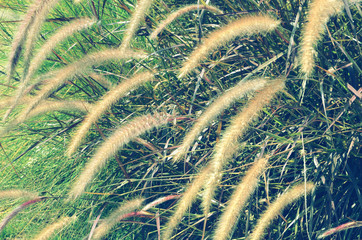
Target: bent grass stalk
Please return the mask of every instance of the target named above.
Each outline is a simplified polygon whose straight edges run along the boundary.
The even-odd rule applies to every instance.
[[[252,166],[246,173],[242,180],[232,195],[224,212],[219,219],[217,227],[215,231],[214,238],[216,240],[222,240],[227,239],[230,234],[233,227],[236,223],[237,219],[245,205],[257,186],[258,180],[260,176],[265,170],[270,156],[267,156],[256,161]]]
[[[190,147],[201,131],[225,109],[238,99],[243,97],[246,94],[251,91],[255,91],[261,88],[266,84],[267,80],[263,78],[259,78],[247,82],[243,82],[228,90],[222,95],[213,102],[197,120],[193,127],[191,129],[186,135],[180,147],[172,153],[174,155],[173,160],[175,162],[179,161],[187,152]]]
[[[139,0],[135,8],[131,18],[130,21],[129,25],[125,32],[120,48],[121,50],[125,50],[130,47],[129,46],[132,39],[140,23],[144,18],[145,15],[147,11],[150,7],[152,3],[153,0]]]
[[[21,120],[26,117],[33,108],[37,106],[40,102],[46,98],[55,90],[61,85],[65,83],[66,80],[74,76],[79,73],[86,72],[89,67],[109,61],[119,59],[119,60],[123,59],[138,58],[146,57],[144,53],[131,51],[127,50],[123,51],[111,49],[96,52],[88,55],[83,58],[82,59],[72,63],[61,70],[57,70],[57,74],[41,89],[39,93],[35,96],[33,101],[29,103],[28,108],[24,109],[18,118]]]
[[[211,33],[197,49],[192,52],[187,61],[185,61],[180,71],[179,78],[183,78],[195,68],[198,64],[204,58],[213,50],[218,47],[223,45],[232,40],[237,36],[250,35],[269,32],[273,30],[278,26],[280,22],[270,17],[266,16],[248,16],[239,19],[225,26],[218,30]]]
[[[53,36],[48,39],[32,59],[27,73],[24,78],[21,82],[16,92],[14,100],[7,112],[5,114],[3,120],[5,121],[8,116],[17,105],[19,100],[22,96],[25,89],[36,71],[49,54],[55,47],[59,43],[76,32],[89,27],[95,23],[95,19],[85,18],[75,20],[59,29]]]
[[[108,217],[103,220],[95,230],[92,239],[96,239],[94,240],[100,239],[107,235],[110,230],[122,219],[124,218],[123,216],[132,212],[141,206],[144,200],[145,199],[135,199],[133,200],[132,200],[122,204],[118,209],[111,213]]]
[[[188,12],[196,10],[206,10],[217,13],[218,14],[223,14],[223,11],[215,7],[207,5],[203,5],[195,4],[196,5],[191,5],[183,7],[169,15],[165,20],[161,22],[157,28],[151,33],[150,37],[151,39],[155,39],[161,31],[177,18]]]
[[[91,181],[94,177],[97,172],[106,164],[107,160],[113,156],[116,152],[126,144],[131,141],[135,138],[144,133],[156,127],[166,124],[171,117],[171,115],[162,112],[160,113],[154,113],[153,115],[149,114],[134,118],[129,122],[119,127],[97,150],[95,154],[87,164],[82,172],[74,184],[69,194],[68,200],[74,200],[78,198],[84,191],[86,187]]]
[[[211,165],[211,173],[207,182],[205,185],[205,191],[202,204],[204,209],[205,216],[207,216],[209,212],[212,199],[222,174],[222,169],[234,155],[238,148],[238,140],[241,138],[248,128],[252,121],[256,120],[264,106],[269,104],[276,94],[284,88],[284,79],[280,78],[280,79],[273,80],[255,95],[238,115],[234,117],[229,127],[225,130],[221,139],[216,145],[214,149],[214,153],[210,163]]]
[[[24,209],[30,205],[43,200],[46,198],[42,198],[38,197],[37,198],[30,200],[24,203],[17,207],[11,212],[3,219],[1,220],[0,225],[0,234],[1,232],[12,218],[14,218],[20,211]]]
[[[257,222],[257,224],[250,236],[250,240],[258,240],[263,238],[265,230],[278,215],[281,211],[291,203],[303,196],[310,193],[315,187],[314,183],[308,182],[306,184],[304,183],[295,186],[284,194],[277,198],[267,209],[262,215]]]
[[[325,24],[328,22],[330,17],[336,14],[342,10],[344,5],[342,0],[313,0],[310,6],[309,12],[307,16],[307,22],[304,27],[300,49],[300,69],[303,74],[307,77],[312,75],[315,64],[315,57],[317,54],[315,48],[319,40],[321,40],[324,29]]]
[[[208,164],[195,178],[189,185],[186,190],[183,194],[176,207],[176,209],[174,213],[169,220],[162,235],[162,240],[167,240],[171,239],[172,233],[173,231],[180,222],[182,218],[188,209],[189,209],[196,198],[198,193],[206,181],[210,171],[210,168]]]
[[[100,118],[102,114],[122,97],[126,95],[126,94],[140,85],[148,81],[152,80],[153,74],[149,72],[141,73],[129,79],[125,80],[117,86],[108,92],[106,94],[102,99],[97,102],[95,106],[92,110],[85,118],[82,124],[76,132],[71,141],[67,150],[66,155],[69,157],[75,152],[81,143],[82,140],[86,135],[90,127]]]
[[[46,240],[50,238],[54,233],[56,231],[60,229],[60,230],[62,229],[75,220],[77,218],[75,215],[71,217],[63,217],[61,218],[57,221],[51,224],[45,228],[37,235],[32,239],[36,240]]]

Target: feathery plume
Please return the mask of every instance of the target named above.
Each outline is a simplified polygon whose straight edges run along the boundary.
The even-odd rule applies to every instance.
[[[271,81],[251,99],[245,108],[235,117],[233,119],[229,127],[225,130],[221,139],[216,145],[213,156],[210,163],[211,165],[211,173],[205,186],[205,191],[203,201],[204,212],[207,217],[209,212],[211,201],[213,197],[219,181],[222,175],[222,169],[232,157],[238,149],[238,141],[246,131],[251,122],[257,119],[263,107],[269,104],[276,94],[284,88],[284,79],[277,79]]]
[[[34,57],[31,62],[28,71],[25,75],[16,92],[15,96],[14,101],[10,106],[10,107],[4,116],[3,121],[5,121],[8,116],[17,105],[25,89],[36,71],[49,54],[55,47],[58,43],[62,41],[71,35],[75,32],[91,26],[95,23],[95,20],[88,18],[80,18],[82,19],[75,20],[59,29],[53,36],[49,38],[46,42],[40,49]]]
[[[300,56],[299,56],[301,68],[300,69],[305,76],[308,77],[312,75],[314,66],[315,66],[315,61],[314,57],[316,56],[317,52],[315,51],[315,47],[321,38],[324,31],[324,25],[328,22],[330,17],[339,12],[342,11],[344,5],[343,1],[339,0],[313,0],[310,6],[309,13],[307,17],[307,22],[304,27],[303,32],[300,50]]]
[[[149,114],[141,116],[135,118],[131,121],[119,127],[98,149],[95,154],[87,164],[70,191],[68,200],[75,199],[79,197],[84,191],[86,187],[94,177],[97,172],[105,165],[106,161],[110,158],[121,148],[126,144],[131,141],[138,136],[156,127],[166,124],[171,117],[171,115],[162,112],[160,113],[154,113],[153,115]]]
[[[251,240],[255,240],[262,239],[266,229],[271,223],[286,206],[295,201],[304,195],[310,193],[315,187],[314,183],[308,182],[305,184],[303,183],[295,186],[279,197],[272,203],[262,215],[259,219],[256,226],[253,231],[250,237]]]
[[[37,198],[38,196],[38,195],[32,192],[31,192],[24,190],[16,189],[13,189],[9,190],[1,190],[0,193],[0,199],[11,198]]]
[[[25,40],[24,49],[24,55],[23,78],[25,78],[27,74],[30,62],[30,60],[33,48],[36,40],[39,34],[41,26],[49,12],[59,1],[60,0],[45,0],[41,2],[41,6],[34,17],[34,20],[28,32],[28,34]]]
[[[104,237],[123,217],[126,214],[133,212],[133,211],[141,206],[144,200],[145,199],[133,199],[135,200],[128,201],[124,203],[116,210],[110,214],[107,218],[103,220],[99,226],[95,229],[94,234],[92,239],[100,239]]]
[[[145,15],[147,11],[150,7],[152,3],[152,0],[139,0],[135,8],[129,23],[128,27],[125,32],[120,49],[124,50],[128,48],[129,48],[130,43],[140,23],[144,18]]]
[[[229,202],[224,212],[221,216],[218,223],[215,233],[214,240],[222,240],[227,239],[232,229],[235,224],[238,217],[241,211],[252,194],[257,186],[257,183],[260,176],[264,171],[266,167],[268,160],[270,156],[267,156],[256,161],[253,165],[246,173],[241,182],[236,189],[230,198]]]
[[[227,91],[213,102],[198,119],[190,131],[186,135],[180,147],[171,154],[174,155],[173,160],[175,162],[180,160],[186,153],[194,141],[203,129],[213,120],[221,113],[221,111],[227,108],[234,102],[238,99],[243,97],[246,94],[251,91],[255,91],[263,87],[267,83],[266,79],[262,78],[258,78],[247,82],[242,82]]]
[[[26,202],[17,207],[11,212],[5,218],[1,220],[0,225],[0,234],[1,232],[12,218],[13,218],[22,210],[30,205],[45,199],[46,198],[38,198],[40,197],[33,199]]]
[[[70,64],[64,68],[56,71],[57,73],[54,78],[49,80],[48,84],[45,85],[35,97],[33,101],[29,103],[28,108],[24,109],[19,117],[20,119],[25,118],[32,109],[37,106],[40,102],[46,98],[55,90],[61,85],[65,83],[66,80],[82,72],[86,72],[86,71],[90,66],[100,64],[109,61],[119,59],[140,58],[145,57],[145,53],[131,51],[127,50],[123,51],[111,49],[107,49],[87,55],[83,58],[77,61]]]
[[[192,204],[195,200],[197,196],[197,194],[204,184],[207,179],[208,175],[209,175],[210,169],[209,165],[203,169],[189,185],[184,193],[183,193],[181,198],[178,203],[175,211],[171,218],[169,220],[166,226],[162,236],[162,239],[167,240],[171,239],[172,232],[179,223],[181,220],[186,211],[190,208]]]
[[[169,15],[165,20],[161,22],[157,28],[151,33],[150,37],[151,39],[155,39],[161,31],[177,18],[188,12],[196,10],[206,10],[219,14],[223,14],[223,11],[213,6],[207,5],[202,5],[197,4],[193,5],[190,5],[183,7]]]
[[[71,100],[69,101],[63,100],[61,101],[45,101],[37,107],[31,111],[23,118],[18,118],[16,119],[12,122],[1,128],[0,129],[0,136],[3,136],[9,132],[14,128],[20,124],[28,120],[29,119],[39,115],[54,111],[72,111],[87,112],[92,108],[92,104],[83,101],[77,100]]]
[[[69,158],[73,153],[74,153],[81,143],[82,140],[86,135],[90,127],[100,118],[103,113],[122,97],[126,95],[130,91],[135,88],[144,83],[151,80],[153,78],[153,74],[149,72],[144,72],[146,73],[141,73],[134,76],[133,78],[127,79],[111,90],[100,100],[96,104],[92,111],[87,115],[82,124],[77,131],[73,137],[66,153]]]
[[[74,215],[71,217],[63,217],[61,218],[57,221],[44,228],[38,235],[34,237],[34,240],[46,240],[50,238],[54,233],[56,231],[63,228],[69,224],[76,219],[76,216]]]
[[[279,25],[279,21],[267,16],[248,16],[239,19],[211,33],[199,47],[195,50],[191,54],[187,61],[185,61],[182,67],[179,72],[180,72],[179,79],[185,76],[193,70],[203,58],[207,56],[210,52],[216,48],[225,44],[233,39],[238,36],[245,35],[250,35],[260,33],[269,32],[275,29]]]
[[[88,76],[94,80],[103,87],[107,89],[112,89],[114,86],[114,84],[108,79],[104,76],[100,74],[96,73],[90,73]]]
[[[24,17],[24,19],[17,32],[14,37],[14,40],[13,40],[8,62],[8,67],[7,82],[9,83],[13,74],[19,58],[22,48],[30,27],[31,26],[38,11],[41,9],[42,5],[42,0],[35,0],[34,2],[29,8],[27,12]]]

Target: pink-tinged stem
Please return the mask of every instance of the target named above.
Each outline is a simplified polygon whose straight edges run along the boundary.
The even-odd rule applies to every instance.
[[[346,230],[351,228],[360,227],[362,226],[362,221],[355,221],[353,222],[349,222],[336,227],[328,230],[322,234],[318,236],[318,239],[323,238],[338,232],[341,231]]]
[[[0,232],[2,231],[9,221],[13,218],[22,210],[28,206],[32,204],[40,201],[46,199],[44,198],[37,198],[28,201],[22,204],[16,208],[9,214],[0,222]]]

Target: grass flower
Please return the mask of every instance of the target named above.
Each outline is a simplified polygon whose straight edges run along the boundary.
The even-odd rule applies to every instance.
[[[143,53],[126,50],[125,51],[110,49],[101,51],[90,54],[79,60],[70,64],[64,68],[57,71],[57,74],[51,79],[49,81],[34,98],[32,102],[29,103],[27,108],[23,110],[21,114],[18,118],[21,120],[25,118],[31,110],[39,104],[43,100],[48,97],[48,96],[68,79],[75,76],[77,74],[86,72],[89,67],[109,61],[113,60],[120,59],[141,58],[146,56]]]
[[[124,34],[120,48],[122,50],[129,48],[130,43],[133,38],[136,31],[140,23],[144,18],[145,15],[147,11],[150,7],[152,3],[152,0],[139,0],[135,8],[131,18],[130,21],[129,25]]]
[[[239,19],[225,26],[218,30],[211,33],[197,49],[192,52],[188,59],[184,63],[182,67],[179,72],[180,72],[179,78],[185,77],[189,73],[197,66],[199,62],[203,60],[211,51],[220,46],[224,45],[238,36],[251,35],[261,33],[269,32],[275,29],[279,25],[279,21],[267,16],[248,16]]]
[[[267,165],[269,155],[256,161],[252,166],[246,173],[242,180],[232,195],[224,212],[221,216],[218,223],[217,227],[215,231],[214,240],[222,240],[227,239],[241,212],[241,211],[254,191],[257,186],[258,180],[260,176],[264,171]]]
[[[35,55],[32,59],[27,73],[22,80],[17,90],[14,98],[14,102],[10,106],[10,107],[4,116],[4,122],[11,112],[17,105],[25,90],[34,74],[41,64],[46,58],[56,45],[71,35],[75,32],[91,26],[95,21],[89,18],[80,18],[82,19],[75,20],[59,29],[40,49]]]
[[[144,133],[156,127],[166,124],[169,119],[170,119],[171,115],[164,113],[156,113],[152,115],[149,114],[138,117],[135,118],[126,124],[119,127],[97,150],[95,154],[87,164],[70,191],[68,200],[75,199],[79,197],[84,191],[86,187],[94,177],[97,172],[105,165],[106,161],[110,158],[121,148],[126,144],[131,141],[135,138]]]
[[[67,151],[67,154],[69,157],[74,153],[81,143],[82,140],[86,135],[90,128],[101,116],[108,109],[122,97],[126,95],[130,91],[134,89],[139,86],[139,85],[151,80],[153,78],[153,74],[149,72],[144,73],[140,73],[129,79],[125,80],[117,86],[111,90],[100,100],[96,104],[92,110],[86,117],[82,124],[77,131],[72,139]]]
[[[213,120],[225,109],[238,99],[243,97],[246,94],[251,91],[255,91],[263,87],[266,83],[266,79],[259,78],[247,82],[243,82],[228,90],[222,95],[213,102],[197,120],[196,122],[189,132],[185,136],[181,145],[173,154],[174,155],[173,160],[175,162],[180,160],[182,156],[184,156],[194,141],[203,129]]]
[[[171,218],[169,220],[162,235],[162,240],[167,240],[171,239],[172,233],[175,228],[180,222],[182,218],[188,209],[189,209],[196,198],[198,193],[204,184],[207,179],[208,175],[210,171],[210,167],[206,166],[196,177],[189,185],[184,193],[183,193],[181,198],[178,203],[175,211]]]
[[[216,144],[211,162],[211,172],[205,187],[205,191],[203,201],[203,205],[206,216],[209,213],[210,205],[222,173],[223,168],[237,151],[239,139],[241,138],[248,128],[252,121],[256,120],[263,107],[267,106],[279,91],[281,91],[284,87],[284,79],[277,79],[271,81],[253,97],[240,113],[235,117],[233,119],[229,127],[225,131],[220,141]]]
[[[264,232],[271,223],[278,215],[281,211],[291,203],[303,196],[310,193],[315,187],[314,183],[307,182],[306,186],[304,183],[295,186],[279,197],[272,203],[262,215],[257,222],[257,224],[250,236],[250,240],[256,240],[263,239]]]
[[[161,22],[157,28],[151,33],[150,37],[151,39],[155,39],[161,31],[177,18],[188,12],[196,10],[206,10],[219,14],[223,14],[223,12],[219,9],[213,6],[196,4],[194,5],[190,5],[183,7],[169,15],[165,20]]]
[[[344,9],[343,8],[344,4],[342,0],[313,0],[310,5],[309,12],[307,16],[307,22],[304,27],[300,49],[300,69],[303,74],[307,77],[312,75],[315,64],[315,57],[317,54],[315,48],[319,40],[321,40],[324,30],[325,24],[329,21],[330,17]]]

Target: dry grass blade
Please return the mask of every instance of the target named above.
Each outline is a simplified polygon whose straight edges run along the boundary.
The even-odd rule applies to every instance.
[[[173,21],[177,18],[188,12],[196,10],[206,10],[217,13],[218,14],[223,14],[223,11],[213,6],[194,4],[196,5],[191,5],[183,7],[169,15],[165,20],[161,22],[157,28],[151,33],[150,37],[151,39],[155,39],[159,33]]]
[[[111,90],[100,100],[96,104],[92,111],[87,115],[82,124],[77,131],[73,137],[66,153],[69,158],[77,149],[81,143],[82,140],[86,135],[91,126],[101,117],[101,115],[117,101],[126,94],[140,85],[148,81],[152,80],[153,74],[149,72],[141,73],[129,79],[127,79]]]
[[[251,122],[257,119],[262,109],[271,102],[278,92],[284,88],[284,79],[279,79],[273,80],[262,89],[252,98],[244,109],[235,117],[233,119],[229,127],[225,131],[220,141],[216,144],[211,162],[211,173],[207,182],[205,185],[205,191],[203,200],[203,204],[205,215],[209,213],[211,201],[213,197],[219,181],[221,177],[221,173],[223,168],[236,152],[238,148],[238,141],[246,131]]]
[[[250,240],[256,240],[263,239],[264,232],[271,223],[273,219],[275,219],[282,210],[291,203],[295,201],[301,197],[310,193],[315,187],[314,183],[309,182],[305,183],[307,184],[303,183],[295,186],[279,197],[271,204],[259,219],[256,226],[252,232],[251,237],[250,235]]]
[[[79,197],[84,191],[86,187],[91,181],[94,177],[97,172],[104,166],[107,160],[111,157],[121,148],[126,144],[131,141],[138,136],[156,127],[166,124],[171,117],[171,115],[160,112],[162,113],[157,113],[140,116],[133,119],[129,122],[119,127],[97,150],[95,154],[91,159],[86,165],[83,171],[74,184],[69,194],[68,200],[73,200]]]

